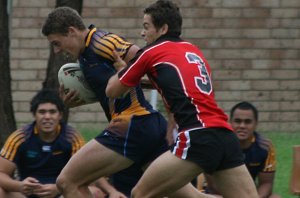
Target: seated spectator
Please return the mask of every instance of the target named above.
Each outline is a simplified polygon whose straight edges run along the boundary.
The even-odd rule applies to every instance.
[[[240,102],[234,106],[231,110],[230,115],[230,122],[239,139],[241,148],[242,148],[245,158],[245,163],[253,179],[256,183],[258,193],[260,198],[280,198],[280,195],[273,194],[272,190],[275,177],[276,164],[274,147],[271,141],[267,139],[257,132],[256,129],[258,122],[258,112],[255,106],[248,102]],[[212,176],[206,175],[206,191],[211,194],[218,194],[217,188],[214,184]]]
[[[42,90],[32,99],[30,109],[34,118],[33,122],[17,130],[10,135],[6,141],[0,153],[0,198],[35,198],[39,197],[46,198],[55,198],[61,196],[55,184],[57,177],[62,169],[74,153],[80,149],[83,145],[84,141],[80,134],[75,129],[61,121],[64,109],[64,104],[56,92],[49,90]],[[104,193],[98,188],[90,186],[92,192],[96,198],[104,198]]]

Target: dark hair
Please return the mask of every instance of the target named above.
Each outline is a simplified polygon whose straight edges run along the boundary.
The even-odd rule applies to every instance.
[[[242,101],[244,102],[241,102],[232,107],[231,111],[230,112],[230,118],[232,119],[234,113],[236,109],[248,110],[252,110],[253,113],[256,121],[258,121],[258,112],[255,106],[250,103],[246,101]]]
[[[35,114],[37,109],[40,104],[49,103],[56,105],[57,109],[61,112],[65,111],[64,110],[64,104],[60,97],[59,96],[58,92],[52,89],[43,89],[37,93],[32,99],[30,103],[30,111],[34,114]]]
[[[147,14],[151,16],[152,20],[153,23],[156,28],[156,29],[160,28],[165,24],[169,25],[168,26],[168,31],[167,35],[174,36],[180,36],[181,32],[182,22],[182,17],[180,13],[180,11],[177,5],[173,2],[169,0],[159,0],[144,9],[144,14]]]
[[[47,36],[51,34],[56,34],[56,33],[65,35],[69,32],[68,28],[72,26],[80,30],[84,30],[86,28],[81,17],[76,10],[73,9],[69,7],[58,7],[48,14],[48,16],[42,28],[42,33],[46,36]]]

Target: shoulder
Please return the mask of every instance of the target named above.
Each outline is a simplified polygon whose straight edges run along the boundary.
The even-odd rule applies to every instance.
[[[131,43],[128,41],[123,37],[117,34],[109,32],[106,32],[101,30],[97,30],[93,35],[92,37],[93,39],[94,40],[102,42],[107,42],[107,41],[115,43],[113,42],[120,42]]]
[[[95,53],[103,58],[110,60],[110,61],[114,61],[113,55],[113,51],[115,50],[119,52],[120,55],[123,59],[125,57],[129,50],[133,45],[134,44],[128,41],[124,38],[116,34],[107,32],[99,31],[98,31],[94,33],[89,46],[93,51]]]
[[[65,136],[67,143],[68,141],[72,148],[72,155],[78,151],[85,143],[84,139],[81,135],[76,129],[69,125],[65,124],[63,128],[64,128]]]
[[[11,160],[12,160],[16,153],[24,142],[26,141],[27,137],[26,133],[21,129],[18,129],[9,136],[6,141],[2,149],[1,150],[0,155],[5,158]]]
[[[22,129],[18,129],[11,134],[9,136],[6,141],[6,143],[11,144],[19,144],[23,142],[27,139],[28,139],[29,134],[25,131]]]
[[[61,124],[63,125],[62,129],[64,130],[65,136],[67,141],[73,144],[74,143],[82,145],[84,144],[84,140],[79,131],[77,130],[73,127],[67,124]]]
[[[262,149],[268,151],[268,152],[275,149],[274,148],[272,141],[269,139],[268,139],[262,135],[256,132],[255,131],[255,136],[257,145]]]

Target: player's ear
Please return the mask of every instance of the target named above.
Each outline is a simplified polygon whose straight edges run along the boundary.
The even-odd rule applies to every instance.
[[[168,30],[168,26],[169,25],[165,24],[160,28],[161,34],[162,35],[163,35],[167,34]]]
[[[60,121],[63,120],[63,114],[64,116],[63,112],[59,112],[59,119]]]
[[[72,26],[71,26],[69,27],[68,28],[68,35],[73,36],[76,34],[76,28]]]

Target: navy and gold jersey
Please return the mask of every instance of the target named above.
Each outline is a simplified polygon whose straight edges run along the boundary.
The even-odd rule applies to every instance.
[[[38,131],[35,127],[35,122],[32,123],[20,129],[19,129],[11,134],[6,141],[0,153],[0,156],[16,164],[21,181],[22,180],[29,176],[38,179],[42,183],[55,183],[57,177],[72,155],[82,147],[84,143],[84,141],[80,134],[75,131],[75,129],[68,125],[61,123],[57,130],[58,136],[53,142],[49,143],[41,140],[38,135]]]
[[[270,140],[266,139],[256,132],[254,132],[254,136],[252,141],[252,145],[248,148],[243,150],[243,152],[245,156],[245,163],[251,175],[254,180],[260,172],[274,172],[276,168],[275,149]]]
[[[86,39],[86,46],[85,50],[81,55],[79,60],[81,68],[85,76],[86,80],[95,93],[109,121],[120,118],[127,121],[134,115],[146,115],[155,112],[150,104],[145,99],[144,95],[140,86],[131,89],[130,92],[121,98],[117,99],[110,99],[106,96],[105,91],[108,81],[116,72],[112,62],[114,62],[113,55],[114,50],[119,52],[122,58],[124,58],[133,44],[127,41],[118,35],[98,30],[94,27],[92,25]]]

